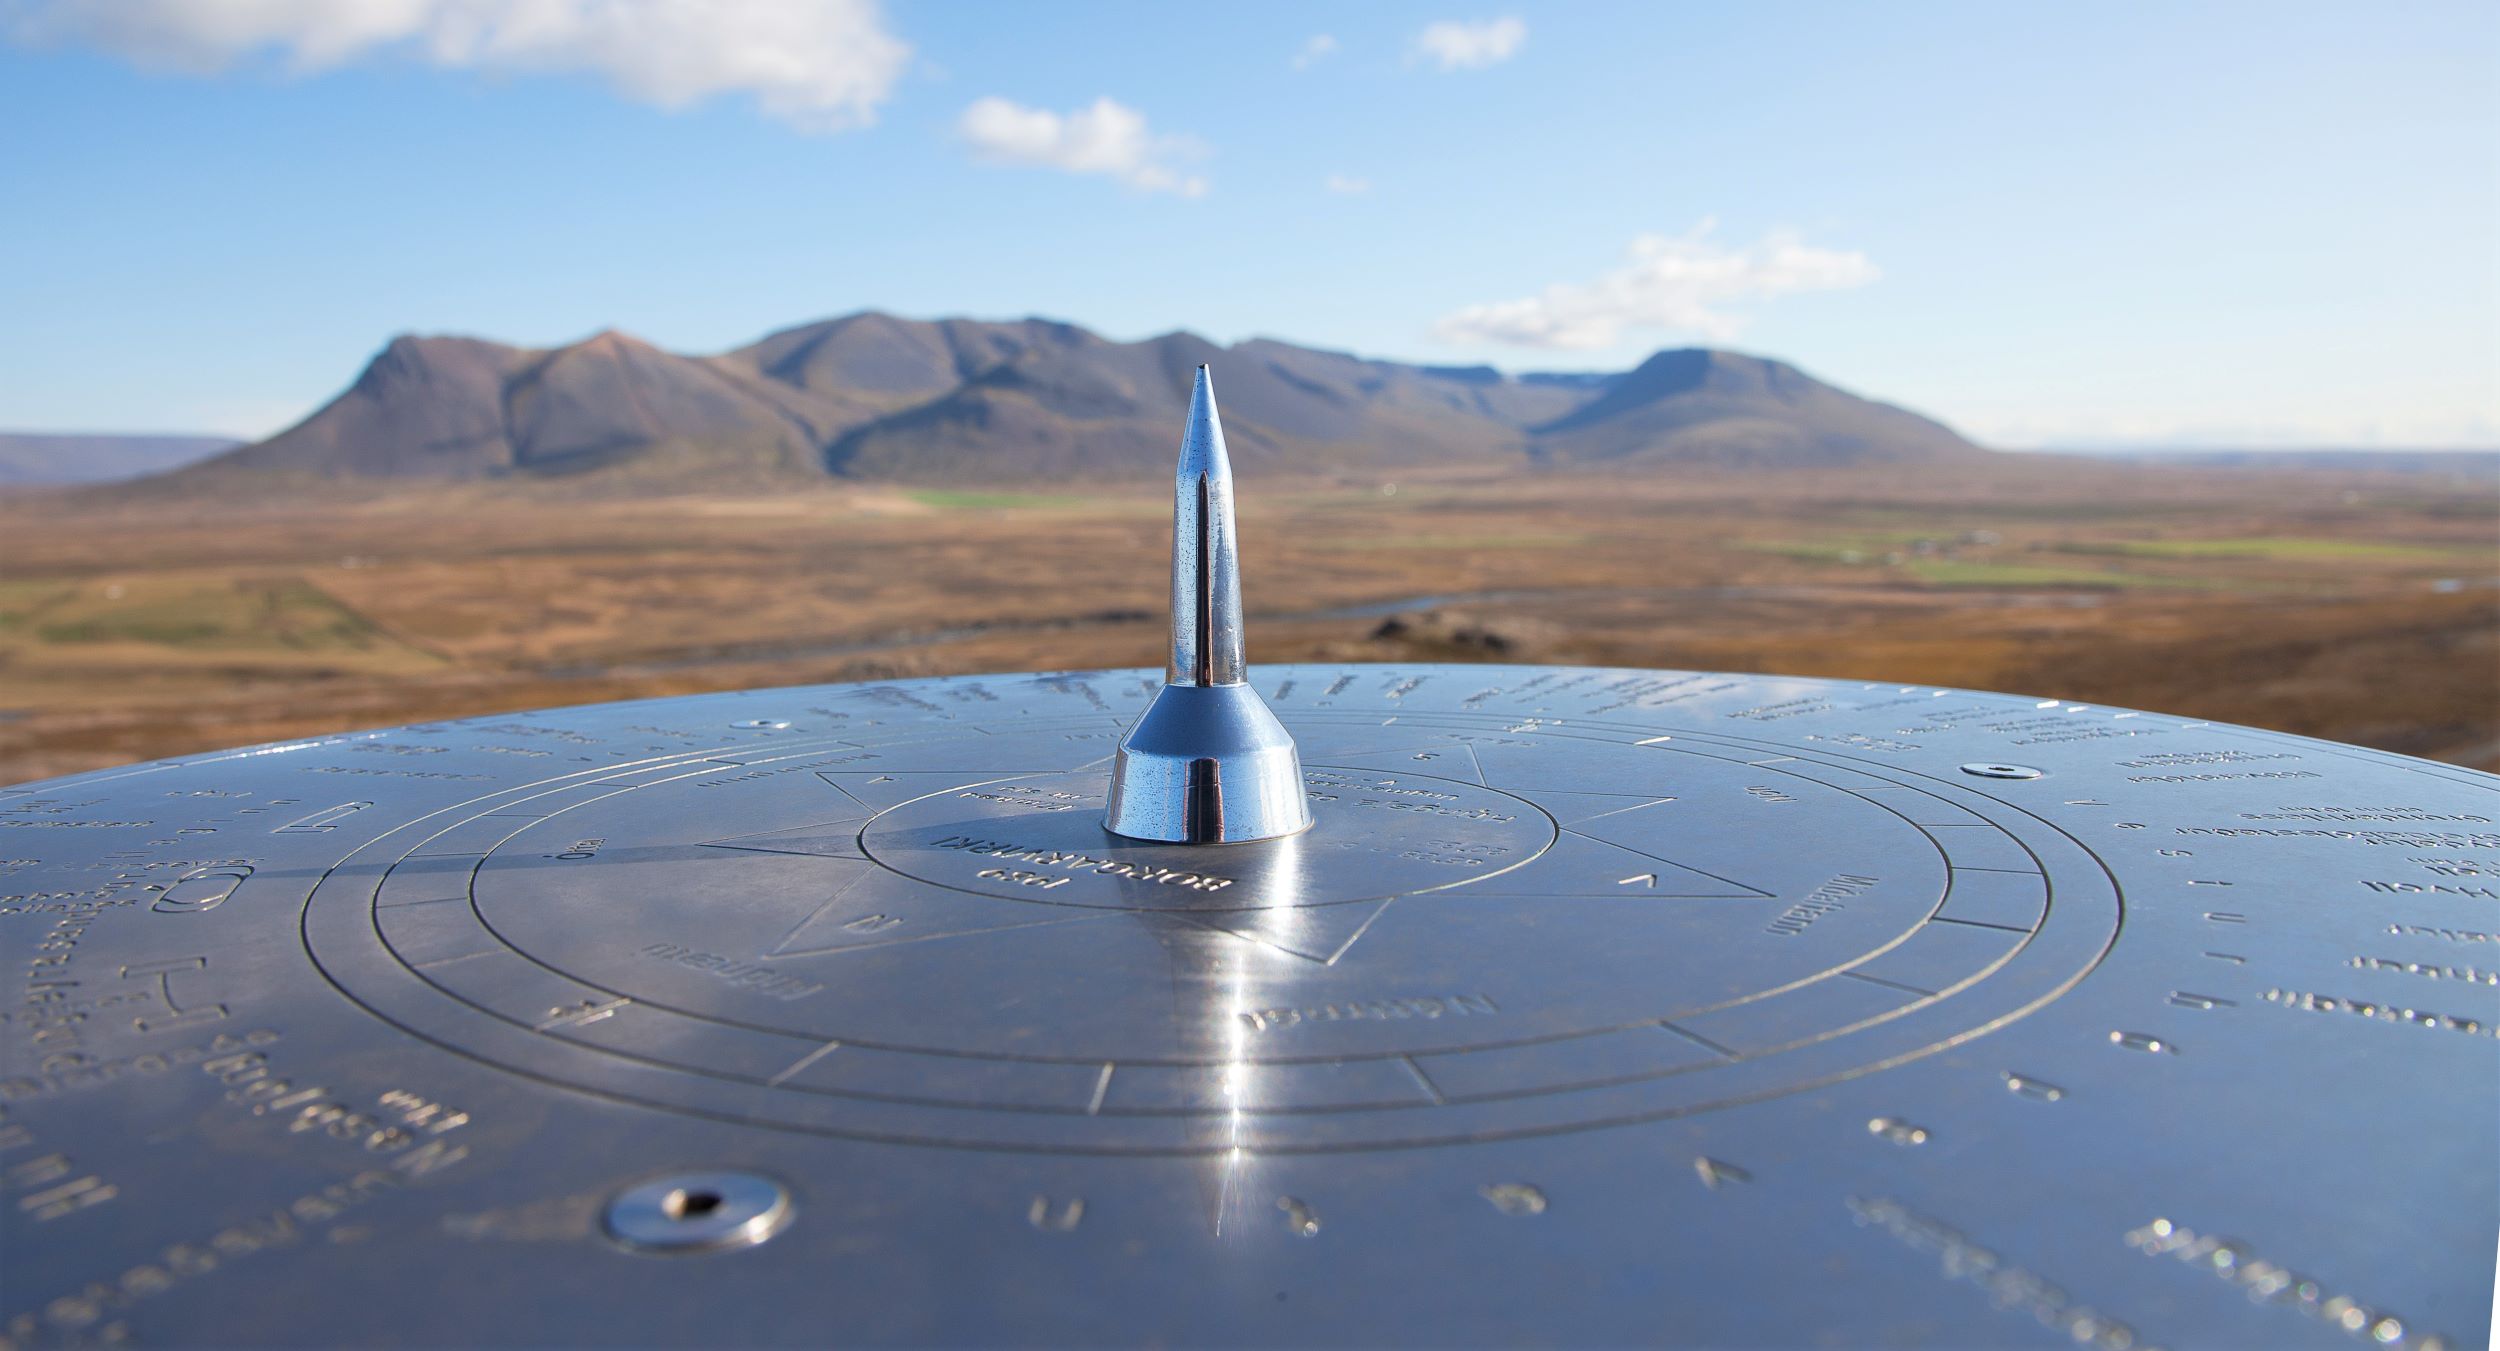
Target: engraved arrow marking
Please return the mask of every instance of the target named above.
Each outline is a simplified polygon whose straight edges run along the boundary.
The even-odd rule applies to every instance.
[[[1701,1155],[1694,1160],[1695,1171],[1706,1188],[1716,1190],[1727,1184],[1738,1184],[1752,1182],[1752,1175],[1743,1168]]]
[[[865,861],[866,856],[858,841],[858,828],[866,818],[850,817],[779,830],[701,842],[707,847]]]
[[[2061,1087],[2039,1079],[2005,1070],[2003,1077],[2008,1090],[2018,1095],[2046,1102],[2060,1101],[2066,1092]]]
[[[1160,912],[1160,917],[1199,928],[1221,932],[1324,966],[1333,965],[1353,947],[1396,898],[1392,897],[1373,901],[1286,909],[1200,912]]]
[[[545,1020],[536,1025],[535,1030],[543,1032],[560,1027],[579,1027],[607,1019],[632,1003],[630,999],[618,997],[606,1000],[586,999],[575,1005],[550,1009]]]
[[[1057,913],[1003,899],[950,891],[930,892],[874,867],[858,869],[831,896],[762,954],[764,959],[816,956],[893,947],[1000,931],[1102,921],[1129,912],[1070,910]]]
[[[839,1041],[831,1041],[813,1050],[768,1080],[768,1087],[778,1087],[841,1046]]]

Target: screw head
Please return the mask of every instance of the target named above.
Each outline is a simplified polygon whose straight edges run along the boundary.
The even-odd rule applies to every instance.
[[[764,719],[737,720],[729,725],[734,729],[743,730],[787,730],[792,724],[786,720]]]
[[[792,1218],[795,1209],[787,1189],[772,1179],[748,1172],[711,1171],[672,1175],[629,1187],[609,1200],[604,1218],[608,1237],[632,1251],[664,1255],[688,1255],[757,1245],[776,1235]]]
[[[1983,762],[1960,765],[1961,772],[1977,777],[2006,780],[2035,780],[2044,776],[2044,771],[2032,767],[2003,763]]]

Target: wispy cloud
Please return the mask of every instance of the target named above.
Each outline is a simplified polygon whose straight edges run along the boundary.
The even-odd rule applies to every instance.
[[[1339,49],[1338,40],[1331,34],[1321,33],[1312,36],[1304,42],[1291,60],[1291,67],[1298,71],[1306,69],[1336,54]]]
[[[699,0],[105,0],[26,0],[12,18],[0,4],[0,21],[19,42],[88,45],[146,65],[210,74],[247,58],[274,55],[300,71],[316,71],[371,57],[402,56],[446,68],[498,73],[587,72],[602,75],[628,98],[674,110],[722,94],[749,94],[765,114],[807,131],[832,131],[871,123],[906,68],[912,49],[888,31],[876,0],[750,0],[726,5]]]
[[[1443,72],[1484,68],[1506,61],[1516,54],[1528,36],[1527,25],[1517,17],[1473,21],[1447,20],[1430,23],[1414,39],[1414,52],[1419,58],[1434,62]]]
[[[1719,341],[1734,337],[1742,322],[1722,306],[1801,292],[1858,287],[1879,279],[1880,271],[1864,253],[1809,246],[1792,230],[1776,230],[1751,245],[1729,249],[1710,240],[1716,222],[1706,219],[1683,236],[1641,235],[1628,248],[1629,263],[1588,283],[1550,285],[1532,297],[1470,306],[1442,319],[1435,330],[1443,340],[1571,350],[1609,348],[1632,330],[1692,331]]]
[[[1324,179],[1324,186],[1329,193],[1340,195],[1362,195],[1371,191],[1372,183],[1367,179],[1332,173]]]
[[[959,131],[981,161],[992,164],[1051,168],[1071,173],[1108,176],[1138,190],[1198,197],[1207,191],[1205,178],[1184,172],[1178,165],[1204,152],[1193,138],[1152,134],[1141,113],[1107,97],[1065,114],[1023,106],[994,95],[970,104],[959,121]]]

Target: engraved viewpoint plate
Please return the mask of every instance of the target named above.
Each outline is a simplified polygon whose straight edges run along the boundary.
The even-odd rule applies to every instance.
[[[1199,848],[1119,839],[1101,828],[1113,747],[1160,682],[1135,671],[765,691],[431,724],[124,769],[0,791],[0,922],[11,984],[0,1086],[0,1337],[7,1344],[1553,1344],[2467,1347],[2489,1326],[2500,1178],[2500,779],[2365,750],[2152,714],[1918,687],[1639,671],[1426,667],[1265,667],[1255,683],[1297,741],[1315,826],[1286,838]],[[729,1178],[689,1213],[670,1177]]]

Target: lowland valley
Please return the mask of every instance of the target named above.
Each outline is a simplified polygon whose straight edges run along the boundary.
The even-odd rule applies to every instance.
[[[1584,663],[1771,672],[1996,689],[2244,722],[2500,770],[2492,485],[2433,473],[2201,468],[1988,454],[1905,474],[1883,464],[1740,472],[1698,461],[1665,471],[1484,462],[1268,473],[1244,481],[1242,536],[1254,666],[1304,659]],[[262,493],[212,482],[117,493],[46,490],[0,498],[0,784],[201,750],[385,724],[692,691],[932,674],[1160,664],[1169,469],[1033,486],[965,474],[946,484],[816,478],[749,490],[608,492],[593,478],[333,481]]]

